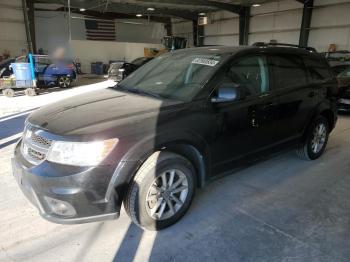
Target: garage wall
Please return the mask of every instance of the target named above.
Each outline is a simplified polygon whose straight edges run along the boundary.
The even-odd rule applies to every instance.
[[[59,47],[63,47],[69,50],[69,35],[67,21],[67,17],[66,13],[61,12],[45,11],[35,11],[35,25],[36,41],[37,49],[41,48],[47,53],[51,53]],[[79,40],[85,40],[85,26],[83,20],[72,19],[71,22],[72,39]]]
[[[268,42],[271,40],[275,40],[286,43],[298,44],[303,10],[303,5],[295,0],[281,0],[261,5],[260,7],[252,7],[251,11],[251,15],[249,39],[249,44],[261,41]],[[315,47],[320,51],[326,51],[330,44],[336,44],[339,49],[350,49],[350,0],[315,0],[315,7],[313,13],[310,35],[309,40],[309,45]],[[209,24],[204,27],[205,36],[204,40],[204,44],[209,45],[238,45],[239,41],[239,19],[238,15],[225,11],[221,11],[208,14]],[[173,23],[173,30],[175,35],[185,35],[192,36],[192,27],[191,22],[183,22],[182,25]]]
[[[172,34],[175,36],[183,37],[187,39],[187,46],[189,47],[193,47],[193,25],[192,21],[190,21],[179,19],[172,19]]]
[[[22,8],[22,4],[21,0],[1,0],[0,3],[0,54],[2,54],[5,49],[9,50],[12,56],[18,56],[23,54],[27,52],[27,43],[26,36],[25,27]]]
[[[277,40],[278,42],[295,44],[299,44],[300,26],[302,21],[303,5],[294,0],[283,0],[262,5],[259,7],[252,7],[251,11],[251,15],[249,40],[249,44],[261,41],[268,42],[271,40]]]
[[[338,50],[350,49],[350,0],[316,0],[315,4],[317,8],[314,9],[311,26],[312,29],[310,33],[309,45],[315,47],[319,50],[324,51],[328,49],[329,45],[333,43],[337,45]]]
[[[67,47],[68,49],[69,35],[67,21],[67,14],[62,12],[43,11],[35,12],[35,23],[37,47],[42,48],[49,53],[53,51],[58,47]],[[148,43],[160,44],[163,36],[167,34],[162,23],[150,23],[146,20],[140,19],[135,20],[116,20],[116,41],[121,42]],[[86,40],[85,29],[85,21],[81,19],[71,19],[72,40]],[[83,16],[74,14],[75,17],[81,17]],[[129,24],[136,22],[139,24]]]
[[[225,11],[221,11],[219,12],[212,13],[208,15],[209,20],[209,24],[204,27],[204,36],[205,34],[204,43],[206,45],[239,45],[239,16],[233,13]]]
[[[130,61],[138,57],[144,56],[144,47],[162,49],[162,45],[158,44],[142,43],[114,42],[108,41],[94,41],[76,40],[72,40],[71,45],[71,50],[73,57],[78,57],[82,64],[82,72],[89,73],[91,69],[90,64],[94,62],[100,61],[104,63],[109,63],[110,60],[121,60]]]
[[[166,31],[163,23],[157,23],[149,22],[146,20],[141,19],[133,20],[122,20],[118,19],[116,22],[116,37],[117,41],[122,42],[146,43],[161,44],[161,39],[166,35]],[[139,24],[131,24],[135,22]]]

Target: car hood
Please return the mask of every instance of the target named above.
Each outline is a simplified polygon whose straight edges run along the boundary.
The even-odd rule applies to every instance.
[[[28,122],[53,134],[62,136],[69,135],[89,135],[113,129],[122,125],[132,125],[132,123],[139,122],[146,118],[157,119],[160,114],[169,111],[176,111],[184,102],[172,100],[163,100],[141,95],[122,92],[109,88],[101,90],[90,92],[83,95],[73,97],[42,107],[31,114],[28,118]]]

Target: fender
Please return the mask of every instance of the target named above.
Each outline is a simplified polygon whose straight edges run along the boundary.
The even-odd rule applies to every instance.
[[[335,126],[335,124],[337,119],[336,108],[336,104],[332,102],[327,100],[323,100],[317,105],[308,119],[303,131],[303,137],[304,137],[309,127],[316,117],[322,114],[322,112],[328,111],[332,112],[333,121],[333,125],[331,128],[332,130]]]
[[[123,157],[114,171],[107,190],[105,199],[107,200],[112,198],[116,189],[121,197],[124,194],[126,187],[131,181],[138,169],[147,159],[151,155],[156,151],[161,150],[169,150],[175,152],[180,153],[190,160],[196,168],[199,175],[199,185],[203,186],[204,184],[210,169],[210,161],[209,148],[205,140],[198,135],[188,130],[173,130],[170,132],[166,132],[156,135],[150,135],[145,137],[140,141],[133,145]]]

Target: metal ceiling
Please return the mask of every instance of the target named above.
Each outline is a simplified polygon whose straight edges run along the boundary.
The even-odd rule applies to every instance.
[[[81,7],[87,10],[91,13],[100,14],[108,13],[110,15],[115,14],[114,17],[117,18],[118,16],[125,17],[125,15],[132,15],[141,14],[153,17],[177,17],[192,20],[196,20],[199,13],[216,11],[221,10],[226,10],[232,12],[239,13],[243,5],[244,6],[249,6],[253,4],[263,4],[268,2],[272,2],[277,0],[71,0],[71,8],[78,11]],[[40,3],[61,5],[61,8],[67,8],[68,0],[32,0],[36,3]],[[153,11],[146,10],[151,7],[155,10]]]

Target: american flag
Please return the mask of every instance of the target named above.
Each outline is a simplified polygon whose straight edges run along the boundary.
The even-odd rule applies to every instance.
[[[111,21],[105,20],[94,20],[90,18],[86,20],[85,21],[86,35],[86,39],[89,40],[115,41],[115,24],[114,20],[109,20]]]

